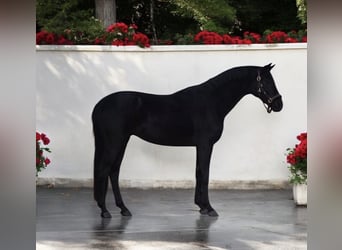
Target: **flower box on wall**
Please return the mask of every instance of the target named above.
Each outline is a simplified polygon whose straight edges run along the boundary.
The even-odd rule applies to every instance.
[[[299,206],[303,205],[307,205],[307,184],[294,184],[293,187],[293,196],[295,204]]]

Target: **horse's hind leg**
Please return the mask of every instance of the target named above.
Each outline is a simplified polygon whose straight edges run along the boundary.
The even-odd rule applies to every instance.
[[[111,218],[111,216],[108,210],[107,211],[105,200],[108,187],[108,180],[110,168],[111,164],[110,159],[103,151],[103,150],[98,147],[95,149],[94,170],[94,197],[97,203],[97,204],[101,210],[101,217],[106,218]]]
[[[110,178],[113,191],[115,199],[116,205],[118,207],[121,209],[121,214],[124,216],[130,216],[132,215],[130,211],[127,208],[124,203],[120,192],[119,183],[119,175],[121,163],[123,158],[126,147],[128,140],[129,139],[122,140],[122,144],[117,146],[115,155],[115,159],[114,163],[111,168],[110,174]]]

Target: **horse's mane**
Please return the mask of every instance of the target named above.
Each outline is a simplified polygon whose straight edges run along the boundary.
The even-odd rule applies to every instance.
[[[248,78],[251,76],[254,76],[256,72],[256,69],[261,68],[257,66],[238,66],[240,67],[235,67],[227,70],[215,76],[208,80],[208,81],[213,80],[222,80],[224,79],[225,81],[230,80],[234,80]]]
[[[206,87],[208,90],[211,89],[215,90],[224,84],[229,84],[229,82],[243,81],[244,79],[248,79],[254,77],[256,77],[256,70],[261,67],[255,66],[239,66],[237,67],[231,68],[214,76],[206,81],[196,85],[190,86],[187,88],[178,91],[175,93],[186,92],[195,88],[199,88]]]
[[[216,88],[221,86],[223,84],[225,85],[231,83],[233,84],[234,82],[239,81],[239,82],[256,77],[256,70],[261,67],[255,66],[238,66],[240,67],[235,67],[227,70],[209,79],[200,85],[207,86],[211,86]]]

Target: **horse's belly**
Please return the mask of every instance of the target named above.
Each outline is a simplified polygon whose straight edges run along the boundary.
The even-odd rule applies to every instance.
[[[164,121],[162,120],[150,121],[142,124],[138,126],[134,134],[142,139],[152,143],[163,145],[176,146],[194,146],[194,131],[192,123],[184,121],[170,122],[172,121]]]

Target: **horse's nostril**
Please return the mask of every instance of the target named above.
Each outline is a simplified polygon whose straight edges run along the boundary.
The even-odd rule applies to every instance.
[[[274,101],[274,102],[272,106],[272,110],[276,112],[277,112],[281,111],[283,107],[283,103],[281,99]]]

